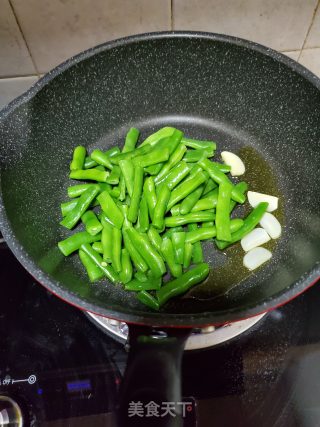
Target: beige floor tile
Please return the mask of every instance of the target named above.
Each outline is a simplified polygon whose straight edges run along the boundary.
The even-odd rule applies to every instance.
[[[290,58],[295,60],[296,61],[298,60],[300,52],[300,50],[296,50],[298,51],[285,51],[280,53],[282,53],[290,57]]]
[[[0,76],[6,76],[30,74],[36,73],[25,43],[21,34],[8,0],[0,0]]]
[[[174,29],[200,30],[233,35],[252,40],[282,51],[288,51],[301,49],[318,0],[173,0],[173,11]]]
[[[22,77],[8,78],[0,79],[0,109],[2,107],[27,90],[38,80],[38,76],[29,76],[27,77]]]
[[[319,5],[316,12],[312,25],[305,44],[305,48],[320,47],[320,5]]]
[[[299,61],[300,63],[310,70],[315,74],[320,77],[320,48],[316,48],[314,49],[304,49],[301,54]]]
[[[170,0],[57,0],[11,0],[31,52],[40,73],[45,72],[69,57],[79,52],[102,42],[131,34],[153,31],[168,30],[171,24]]]

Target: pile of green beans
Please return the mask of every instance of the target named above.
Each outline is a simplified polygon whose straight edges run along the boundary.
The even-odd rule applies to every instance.
[[[136,293],[137,300],[156,311],[171,298],[185,293],[193,286],[205,280],[209,273],[209,266],[204,261],[201,244],[201,240],[212,240],[220,250],[240,240],[256,226],[268,207],[268,203],[261,203],[244,219],[231,217],[232,212],[238,203],[245,203],[247,187],[245,182],[233,183],[227,175],[230,171],[230,166],[209,160],[215,155],[216,142],[186,138],[180,130],[172,127],[164,127],[146,138],[138,147],[139,131],[133,127],[127,133],[122,150],[118,146],[105,151],[94,149],[89,156],[85,147],[79,146],[75,148],[70,166],[70,179],[85,181],[66,188],[70,200],[61,203],[62,220],[60,224],[70,230],[82,223],[78,232],[59,242],[58,247],[66,257],[76,252],[87,272],[90,281],[95,282],[104,278],[114,283],[122,284],[127,291]],[[164,281],[168,274],[171,279]]]

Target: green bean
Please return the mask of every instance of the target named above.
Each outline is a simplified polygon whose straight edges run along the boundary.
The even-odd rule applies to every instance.
[[[99,165],[94,168],[92,169],[100,171],[105,171],[106,169],[104,166],[100,165]]]
[[[133,189],[134,173],[134,166],[132,161],[130,160],[121,160],[120,162],[119,160],[119,165],[124,178],[127,190],[131,198],[132,196]]]
[[[60,224],[69,229],[72,229],[77,223],[81,217],[87,209],[93,200],[99,192],[99,186],[94,186],[87,189],[79,198],[76,205],[64,218],[60,223]]]
[[[125,285],[125,290],[130,291],[141,291],[146,290],[144,291],[152,290],[156,290],[160,289],[162,281],[161,278],[152,278],[152,280],[150,280],[143,282],[136,279],[133,279]]]
[[[102,209],[109,221],[112,225],[119,229],[121,229],[123,222],[124,218],[122,213],[113,199],[108,192],[109,191],[102,191],[97,198],[100,204]]]
[[[142,272],[146,272],[148,270],[148,266],[147,264],[138,251],[134,244],[131,240],[127,232],[127,229],[123,229],[123,235],[124,245],[127,250],[129,253],[131,259],[136,269]]]
[[[153,149],[150,145],[145,145],[147,146],[140,147],[132,151],[124,153],[117,154],[117,155],[110,158],[111,163],[114,164],[118,165],[120,160],[130,160],[136,158],[134,157],[142,156],[148,153]]]
[[[101,242],[95,242],[92,244],[92,248],[96,251],[101,254],[103,254],[103,247]]]
[[[199,165],[205,170],[207,171],[212,179],[220,185],[222,182],[232,184],[228,177],[222,172],[220,171],[218,167],[207,159],[203,159],[199,161]],[[234,186],[233,186],[231,194],[232,199],[240,203],[244,203],[245,199],[245,197],[243,193],[238,189]]]
[[[65,202],[60,205],[61,209],[62,216],[65,217],[68,213],[72,211],[77,204],[79,200],[79,198],[75,198],[67,202]],[[94,207],[99,205],[99,203],[96,198],[91,202],[90,207]]]
[[[206,181],[207,177],[206,173],[200,172],[199,174],[192,176],[191,176],[184,181],[180,184],[172,191],[167,207],[167,211],[168,211],[176,204],[187,196],[193,191]]]
[[[161,247],[161,251],[162,255],[165,260],[170,271],[172,276],[174,277],[178,277],[182,275],[182,266],[176,262],[175,258],[174,253],[173,245],[171,239],[167,237],[165,237],[162,242]]]
[[[134,276],[138,281],[142,282],[146,282],[148,281],[148,277],[147,274],[140,271],[139,271],[135,273]]]
[[[245,182],[244,181],[237,183],[235,186],[242,194],[246,193],[246,192],[248,188],[248,184]],[[231,200],[230,205],[230,213],[231,213],[236,205],[236,202],[233,200]]]
[[[215,222],[213,221],[207,221],[209,222],[204,222],[200,225],[204,228],[213,227],[215,224]]]
[[[209,193],[207,193],[206,197],[203,198],[197,201],[197,202],[193,207],[191,211],[192,212],[196,212],[203,211],[215,208],[217,204],[218,198],[218,188]]]
[[[73,158],[70,165],[70,169],[71,171],[80,170],[83,168],[85,160],[86,155],[86,151],[85,147],[81,146],[77,146],[74,150],[73,154]]]
[[[186,162],[181,161],[173,168],[170,171],[166,178],[158,184],[164,183],[167,185],[170,190],[172,190],[188,175],[190,171],[189,167]]]
[[[99,186],[100,191],[103,191],[111,188],[109,184],[100,183],[98,184],[94,184],[90,183],[92,184],[81,184],[70,186],[67,189],[68,197],[73,198],[79,197],[80,195],[90,187],[97,185]]]
[[[87,156],[85,159],[83,167],[85,169],[89,169],[94,167],[98,165],[90,156]]]
[[[186,162],[195,163],[204,158],[209,158],[214,156],[214,150],[205,148],[205,149],[188,150],[182,159]]]
[[[203,254],[202,247],[200,241],[196,242],[191,246],[193,247],[192,252],[192,261],[194,264],[198,264],[203,262],[204,258],[203,259]],[[189,224],[188,228],[189,232],[196,231],[198,230],[198,228],[197,224]],[[186,238],[188,234],[189,233],[186,233]]]
[[[140,201],[140,202],[138,218],[139,224],[139,230],[142,232],[147,232],[149,228],[149,218],[147,202],[143,194]]]
[[[168,202],[170,198],[171,193],[169,189],[166,184],[162,184],[157,200],[156,206],[155,207],[153,216],[152,225],[156,228],[162,230],[162,229],[164,225],[164,217],[167,207]]]
[[[122,231],[115,227],[113,227],[112,232],[112,255],[111,253],[112,266],[117,273],[118,273],[122,270],[121,263],[121,256],[122,236]]]
[[[69,176],[70,179],[81,180],[91,180],[101,182],[106,182],[107,179],[109,175],[109,171],[100,171],[96,169],[90,169],[86,170],[76,170],[71,172]]]
[[[145,198],[148,206],[149,216],[150,214],[150,219],[153,220],[154,211],[157,201],[156,193],[155,188],[154,181],[152,177],[147,177],[144,183],[143,192]]]
[[[189,268],[191,261],[193,249],[193,245],[191,243],[187,242],[185,242],[184,254],[183,267],[185,269]]]
[[[157,184],[161,182],[164,178],[166,178],[170,170],[178,163],[179,163],[183,156],[186,150],[185,146],[180,144],[177,147],[173,152],[170,157],[167,163],[163,165],[162,169],[160,171],[156,177],[155,179],[155,183]]]
[[[162,239],[161,237],[157,230],[152,226],[150,226],[150,227],[147,234],[150,241],[153,245],[158,251],[160,254],[161,250]]]
[[[162,239],[163,238],[167,237],[171,239],[173,234],[174,233],[178,232],[182,232],[184,231],[183,227],[179,226],[175,227],[173,227],[166,230],[164,234],[162,235]]]
[[[134,150],[139,137],[139,130],[133,127],[131,128],[130,128],[126,135],[125,142],[122,152],[124,153],[133,151]]]
[[[178,264],[182,265],[184,260],[184,253],[185,241],[186,233],[184,232],[177,232],[172,234],[172,242],[174,253],[175,260]]]
[[[206,194],[217,188],[217,185],[215,181],[214,181],[210,178],[209,178],[206,183],[203,193],[203,196],[208,195]]]
[[[131,241],[137,249],[137,250],[146,262],[155,277],[159,277],[163,275],[166,271],[164,263],[162,258],[153,246],[147,236],[147,235],[139,233],[138,231],[133,228],[127,228],[127,232]]]
[[[94,282],[101,279],[104,275],[103,271],[99,268],[85,252],[81,250],[79,250],[79,257],[88,274],[90,282]]]
[[[119,276],[118,275],[111,266],[107,265],[103,260],[98,252],[97,252],[87,243],[81,245],[81,250],[83,250],[95,263],[103,272],[104,274],[110,281],[115,282],[120,282]]]
[[[149,307],[155,310],[158,310],[159,308],[159,304],[157,300],[149,293],[146,291],[141,291],[137,293],[137,298],[140,302]]]
[[[164,127],[162,128],[156,132],[148,136],[149,137],[145,139],[140,146],[141,147],[147,144],[151,146],[153,146],[163,139],[171,136],[175,133],[176,129],[172,127]]]
[[[120,179],[121,171],[120,167],[116,165],[114,165],[112,170],[109,176],[106,181],[109,184],[114,185],[118,184]]]
[[[165,220],[165,226],[168,227],[175,227],[187,224],[191,224],[193,223],[200,222],[213,221],[215,218],[215,212],[202,211],[201,212],[197,212],[188,214],[183,216],[178,216],[166,217]]]
[[[180,216],[180,210],[181,204],[177,204],[171,208],[170,212],[172,216]]]
[[[120,191],[119,187],[113,187],[109,192],[110,196],[115,199],[118,199],[120,196]]]
[[[91,154],[91,159],[93,160],[97,163],[108,168],[109,170],[113,169],[113,166],[110,160],[110,155],[109,157],[107,153],[104,153],[100,150],[99,149],[95,149]]]
[[[124,247],[121,252],[121,271],[119,274],[120,279],[123,284],[126,284],[131,281],[133,271],[129,253]]]
[[[135,165],[138,165],[144,168],[150,166],[167,161],[169,157],[169,150],[166,146],[164,149],[159,149],[155,148],[150,152],[142,156],[135,157],[133,161]]]
[[[99,221],[94,211],[90,210],[87,210],[81,217],[82,222],[85,226],[87,232],[92,235],[98,234],[102,229],[103,227]]]
[[[266,211],[268,207],[268,202],[262,202],[254,208],[244,220],[242,227],[236,231],[232,232],[231,239],[229,242],[225,241],[216,240],[216,244],[218,248],[223,250],[230,245],[242,239],[246,235],[253,230],[260,221],[262,217]]]
[[[202,263],[186,272],[180,277],[169,282],[162,286],[162,288],[156,292],[160,307],[166,302],[173,297],[177,296],[186,292],[193,286],[201,282],[208,276],[209,272],[209,268],[208,264]]]
[[[112,225],[102,216],[101,220],[103,227],[101,237],[101,241],[103,249],[103,260],[108,261],[106,262],[111,262],[112,256],[112,245],[113,247],[112,241],[113,225]]]
[[[189,213],[200,198],[202,194],[204,189],[204,185],[200,185],[200,186],[187,196],[182,202],[180,206],[180,215],[184,215]]]
[[[187,146],[188,147],[196,149],[205,149],[216,150],[216,143],[212,141],[205,141],[192,139],[183,137],[181,141],[181,143]]]
[[[186,242],[192,243],[192,244],[200,241],[210,239],[216,237],[217,233],[217,229],[214,225],[213,227],[207,227],[197,228],[196,230],[187,232],[186,235]],[[240,229],[243,225],[243,220],[238,218],[230,221],[230,229],[231,233],[233,233]]]
[[[124,201],[126,197],[126,187],[125,180],[123,175],[120,176],[119,186],[120,194],[118,198],[120,201]]]
[[[102,238],[100,234],[93,236],[86,232],[87,231],[83,231],[74,234],[58,243],[58,246],[63,255],[67,256],[69,255],[80,248],[82,244],[86,243],[90,243],[98,241]]]
[[[153,176],[158,175],[163,166],[162,162],[157,164],[149,166],[144,169],[146,173]]]
[[[217,232],[217,238],[220,240],[231,241],[230,222],[230,206],[232,186],[233,185],[226,182],[222,182],[219,186],[218,199],[216,209],[216,218],[215,220]]]
[[[139,166],[136,166],[135,169],[134,175],[133,190],[131,200],[131,202],[128,213],[128,220],[134,223],[137,221],[139,207],[141,195],[142,193],[143,184],[143,180],[144,174],[143,167]]]

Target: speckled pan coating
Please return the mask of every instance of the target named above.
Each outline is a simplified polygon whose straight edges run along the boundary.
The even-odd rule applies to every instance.
[[[305,289],[319,277],[320,198],[319,193],[320,142],[320,81],[310,72],[292,60],[272,50],[244,40],[215,34],[179,32],[139,35],[104,44],[70,59],[45,76],[26,93],[7,106],[0,114],[0,161],[1,171],[0,228],[9,245],[19,260],[35,278],[54,293],[83,309],[128,321],[157,325],[198,325],[223,322],[251,316],[284,302]],[[250,165],[249,183],[254,191],[279,193],[283,208],[281,218],[285,231],[274,250],[274,258],[265,267],[246,277],[232,267],[227,293],[222,294],[214,275],[187,296],[172,302],[160,313],[150,312],[139,304],[132,295],[109,283],[89,285],[76,256],[65,259],[56,248],[56,242],[70,233],[59,226],[59,205],[66,197],[69,161],[74,145],[83,144],[90,150],[97,147],[107,148],[122,143],[126,131],[131,125],[140,128],[143,136],[163,125],[177,126],[189,136],[217,140],[221,149],[240,152]],[[206,244],[206,255],[214,270],[226,273],[227,257]]]

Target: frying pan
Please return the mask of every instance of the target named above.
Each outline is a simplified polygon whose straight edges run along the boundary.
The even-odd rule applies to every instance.
[[[180,390],[179,370],[183,344],[191,328],[234,321],[261,313],[282,304],[301,293],[318,279],[320,268],[319,261],[320,207],[318,171],[320,164],[320,80],[299,64],[275,51],[245,40],[217,34],[187,32],[140,34],[95,47],[67,61],[46,75],[27,92],[6,107],[0,115],[0,162],[1,167],[0,226],[8,245],[25,268],[46,288],[64,300],[84,310],[130,323],[130,351],[126,377],[122,389],[119,423],[153,426],[154,418],[127,417],[127,406],[130,401],[178,401]],[[104,149],[121,144],[129,127],[134,126],[141,130],[142,138],[164,125],[175,126],[191,137],[216,140],[219,148],[239,153],[248,168],[244,178],[253,190],[278,196],[281,200],[278,215],[283,226],[283,236],[271,247],[273,254],[272,261],[250,275],[241,267],[243,254],[237,246],[222,253],[215,250],[212,243],[206,243],[205,254],[212,271],[206,282],[194,288],[186,296],[171,301],[158,312],[150,311],[120,287],[106,281],[90,286],[76,256],[64,258],[56,248],[57,242],[70,234],[59,226],[59,205],[66,197],[70,156],[75,145],[85,145],[89,151],[98,147]],[[160,420],[167,425],[180,425],[182,413],[177,410],[177,417],[165,417]]]

